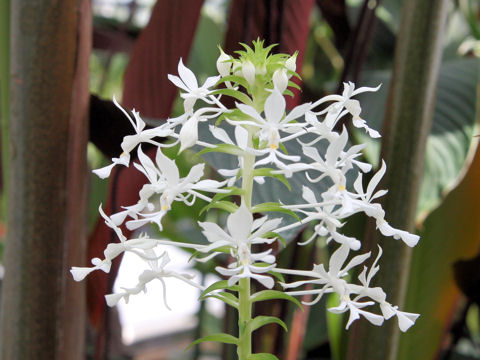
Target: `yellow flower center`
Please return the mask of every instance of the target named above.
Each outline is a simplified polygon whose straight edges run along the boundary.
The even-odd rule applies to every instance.
[[[346,190],[346,187],[343,185],[339,185],[339,187],[338,187],[340,191],[342,191]]]
[[[270,144],[270,149],[275,150],[279,147],[275,144]]]

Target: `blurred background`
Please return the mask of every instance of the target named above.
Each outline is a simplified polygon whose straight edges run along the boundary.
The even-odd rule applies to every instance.
[[[289,326],[289,333],[270,325],[255,334],[254,349],[275,354],[282,360],[306,359],[384,359],[459,360],[480,359],[480,156],[477,152],[479,107],[480,3],[475,0],[364,0],[76,0],[54,1],[0,0],[0,94],[2,158],[0,245],[2,270],[0,348],[2,359],[167,359],[236,359],[233,349],[208,342],[184,352],[191,340],[213,332],[236,330],[235,314],[215,300],[198,302],[198,291],[177,282],[167,283],[170,311],[162,305],[160,284],[114,308],[107,308],[103,295],[134,283],[142,269],[134,256],[127,255],[115,263],[110,274],[93,274],[83,283],[74,283],[67,270],[72,266],[86,265],[92,257],[101,256],[106,245],[114,238],[97,213],[100,202],[108,215],[123,205],[133,204],[144,179],[130,169],[117,169],[108,182],[91,175],[90,169],[101,167],[120,154],[120,140],[132,130],[128,122],[111,101],[114,95],[126,109],[136,108],[150,127],[182,112],[176,88],[167,80],[167,74],[176,74],[179,57],[196,73],[200,81],[215,74],[219,44],[229,55],[257,38],[278,46],[272,51],[292,54],[298,50],[297,71],[302,76],[301,90],[288,100],[289,108],[342,90],[344,81],[353,81],[359,86],[383,85],[377,93],[357,97],[362,103],[362,118],[384,135],[381,141],[372,140],[356,128],[349,129],[353,143],[367,142],[363,157],[377,166],[381,157],[387,159],[390,175],[385,186],[400,196],[386,198],[387,219],[395,226],[418,232],[422,239],[413,252],[387,245],[382,271],[389,274],[382,280],[404,310],[422,314],[414,327],[399,336],[391,326],[379,331],[361,322],[346,332],[344,318],[326,312],[330,297],[303,312],[286,303],[276,302],[256,307],[255,312],[282,317]],[[191,216],[198,213],[202,205],[173,208],[166,221],[163,236],[173,240],[204,241]],[[305,248],[286,247],[279,255],[279,265],[306,269],[328,257],[329,248],[321,242]],[[216,265],[187,262],[191,254],[171,248],[172,266],[179,270],[194,267],[198,278],[207,285],[218,279],[210,274]],[[375,241],[364,218],[357,217],[345,224],[345,232],[365,239],[367,248],[375,249]],[[181,158],[185,170],[192,165],[192,157],[188,153]],[[374,340],[387,344],[388,349],[367,347]],[[286,241],[311,235],[309,228]],[[154,228],[142,230],[158,235]]]

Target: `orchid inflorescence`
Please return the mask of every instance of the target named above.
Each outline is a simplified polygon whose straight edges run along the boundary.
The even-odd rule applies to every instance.
[[[345,220],[354,214],[362,213],[375,220],[378,231],[413,247],[419,241],[419,236],[391,227],[385,219],[385,212],[376,200],[387,192],[376,188],[386,171],[384,162],[364,188],[363,174],[371,171],[373,166],[361,160],[362,145],[350,145],[344,120],[374,138],[381,136],[361,118],[361,106],[355,95],[365,92],[375,92],[378,88],[362,87],[355,89],[354,83],[344,83],[343,95],[328,95],[317,101],[297,106],[287,113],[285,95],[294,95],[289,88],[298,86],[290,79],[296,74],[296,55],[270,54],[272,46],[264,48],[262,41],[255,41],[253,48],[243,45],[246,50],[237,52],[238,57],[229,56],[222,51],[217,61],[218,76],[208,77],[200,87],[195,74],[180,61],[178,65],[178,76],[168,75],[169,80],[179,88],[184,107],[183,115],[168,120],[158,127],[148,129],[137,111],[132,111],[133,117],[114,100],[134,127],[135,134],[126,136],[121,145],[123,153],[108,166],[93,171],[102,178],[108,177],[114,166],[130,166],[132,151],[137,150],[138,161],[132,165],[146,176],[147,183],[140,189],[138,202],[124,207],[120,212],[107,216],[100,206],[99,210],[106,223],[116,234],[119,241],[108,245],[104,252],[104,259],[94,258],[91,267],[72,267],[71,272],[77,282],[96,269],[109,272],[113,259],[125,252],[132,252],[145,261],[149,267],[139,277],[137,285],[106,296],[108,306],[145,290],[148,282],[158,279],[165,289],[165,278],[172,277],[203,290],[201,298],[217,297],[239,311],[239,336],[211,336],[207,339],[237,344],[239,359],[246,359],[251,353],[251,333],[258,327],[270,322],[282,324],[281,320],[271,317],[252,317],[252,304],[256,301],[280,298],[296,301],[295,296],[312,295],[313,301],[303,303],[309,305],[319,302],[324,294],[338,293],[338,305],[328,309],[334,313],[350,313],[346,328],[362,316],[374,325],[380,325],[387,319],[396,316],[401,330],[406,331],[420,315],[401,311],[386,301],[386,293],[379,287],[371,287],[372,279],[379,270],[378,261],[382,253],[381,247],[372,266],[359,271],[358,282],[354,283],[351,270],[360,266],[371,256],[370,252],[349,258],[351,253],[361,249],[361,240],[340,233]],[[207,210],[218,208],[229,212],[225,228],[213,222],[197,222],[207,242],[203,244],[178,242],[166,239],[154,239],[144,234],[128,241],[119,227],[123,224],[132,231],[148,223],[155,223],[162,231],[162,220],[177,200],[191,206],[198,198],[207,202]],[[335,248],[327,264],[314,265],[312,270],[283,269],[277,266],[274,248],[285,233],[312,223],[314,233],[301,244],[323,239]],[[168,270],[169,254],[158,250],[166,244],[192,250],[196,261],[209,261],[222,254],[230,255],[233,260],[228,266],[216,266],[216,271],[225,278],[205,288],[193,281],[193,276]],[[182,179],[175,161],[165,155],[164,148],[179,146],[179,153],[190,148],[203,148],[202,153],[218,152],[234,157],[236,166],[217,170],[224,180],[203,179],[205,164],[196,164]],[[286,183],[293,177],[305,177],[312,186],[302,186],[303,203],[274,202],[258,203],[256,193],[267,178]],[[285,291],[269,290],[251,293],[251,279],[272,290],[277,282]],[[158,147],[153,159],[141,150],[144,143]],[[287,153],[287,145],[294,142],[301,144],[302,154]],[[292,213],[287,222],[285,217],[258,216],[258,212]],[[285,283],[282,275],[299,276],[301,280]],[[326,191],[318,192],[314,186],[318,181],[326,185]],[[226,106],[225,98],[233,99],[235,104],[232,108]],[[376,304],[380,311],[370,310]],[[354,182],[350,174],[357,174]]]

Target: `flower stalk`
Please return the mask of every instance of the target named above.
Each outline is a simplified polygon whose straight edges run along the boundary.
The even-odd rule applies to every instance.
[[[277,299],[289,300],[301,306],[295,296],[313,299],[303,305],[314,305],[324,294],[338,293],[339,303],[328,310],[334,313],[349,313],[347,328],[360,317],[377,326],[395,316],[401,330],[406,332],[419,315],[401,311],[387,301],[387,295],[381,288],[369,286],[379,268],[377,264],[382,251],[378,249],[376,260],[370,269],[364,266],[356,282],[350,275],[352,269],[361,265],[371,256],[371,252],[352,256],[362,245],[361,240],[341,234],[341,228],[350,216],[360,212],[375,220],[378,230],[383,234],[413,246],[419,241],[419,236],[391,227],[385,219],[385,212],[376,200],[387,192],[376,188],[386,171],[385,164],[377,171],[368,184],[364,184],[362,174],[371,171],[372,166],[359,160],[364,145],[350,145],[345,127],[340,133],[335,130],[338,122],[351,118],[352,124],[372,137],[380,136],[361,116],[361,105],[353,96],[363,92],[375,92],[378,88],[357,87],[351,83],[346,84],[342,95],[329,95],[313,103],[302,104],[287,112],[285,96],[294,95],[288,87],[297,86],[289,80],[295,73],[295,55],[270,54],[271,46],[265,48],[260,40],[251,48],[245,45],[237,59],[222,52],[216,62],[220,76],[209,77],[200,87],[194,74],[180,60],[177,75],[169,75],[169,79],[182,91],[185,113],[154,129],[145,129],[145,124],[138,113],[134,112],[135,121],[130,119],[136,134],[125,137],[122,148],[125,152],[106,167],[95,171],[100,177],[107,177],[114,166],[130,166],[130,153],[137,148],[138,162],[133,164],[146,177],[147,182],[140,191],[138,203],[124,206],[122,211],[109,216],[100,210],[105,222],[117,235],[119,242],[107,245],[103,259],[93,258],[91,267],[73,267],[71,273],[78,282],[94,270],[109,272],[113,260],[122,253],[129,252],[144,260],[148,267],[139,276],[136,286],[123,287],[120,293],[106,295],[107,305],[112,306],[146,289],[149,282],[159,280],[164,288],[164,303],[168,307],[164,278],[173,278],[199,288],[202,292],[199,299],[217,298],[239,311],[238,337],[223,333],[209,335],[193,342],[192,346],[205,341],[215,341],[236,345],[239,359],[277,359],[271,354],[252,354],[252,332],[266,324],[275,323],[287,329],[282,320],[272,316],[252,316],[254,302]],[[219,209],[228,213],[225,224],[197,221],[206,240],[205,244],[176,243],[173,239],[153,239],[143,235],[131,240],[126,239],[119,226],[124,223],[131,230],[153,223],[160,229],[174,202],[182,202],[188,207],[197,201],[207,201],[203,211]],[[328,264],[313,264],[312,270],[283,269],[277,267],[272,244],[288,236],[288,231],[312,223],[313,235],[299,246],[320,240],[329,244],[333,252]],[[218,168],[223,181],[203,179],[205,164],[196,164],[182,179],[175,161],[164,154],[163,147],[178,145],[179,153],[195,147],[204,148],[199,153],[217,152],[234,158],[238,165],[230,169]],[[169,268],[169,256],[163,246],[172,244],[195,251],[193,259],[200,262],[214,262],[216,272],[225,278],[206,287],[196,283],[191,274],[177,272]],[[293,203],[278,193],[274,199],[262,199],[262,187],[276,180],[291,189],[289,180],[302,181],[301,200]],[[155,156],[144,154],[141,145],[146,142],[158,146]],[[222,102],[222,97],[233,97],[236,106],[228,109]],[[156,142],[155,136],[170,136],[174,143],[167,144]],[[290,283],[281,282],[282,274],[292,275],[298,279]],[[297,142],[302,150],[290,152],[286,149]],[[257,281],[262,290],[252,293],[252,281]],[[229,256],[230,263],[225,267],[217,258]],[[205,141],[204,133],[207,128],[214,140]],[[232,199],[239,194],[241,199],[240,204]]]

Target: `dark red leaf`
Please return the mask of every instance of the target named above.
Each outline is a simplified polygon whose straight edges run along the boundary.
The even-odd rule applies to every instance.
[[[167,80],[167,73],[176,74],[178,61],[181,56],[186,64],[196,28],[203,0],[170,0],[168,1],[158,1],[153,9],[150,21],[137,40],[131,53],[131,58],[124,77],[125,84],[123,98],[123,105],[130,109],[134,107],[144,116],[158,118],[165,118],[170,115],[173,103],[178,89]]]

